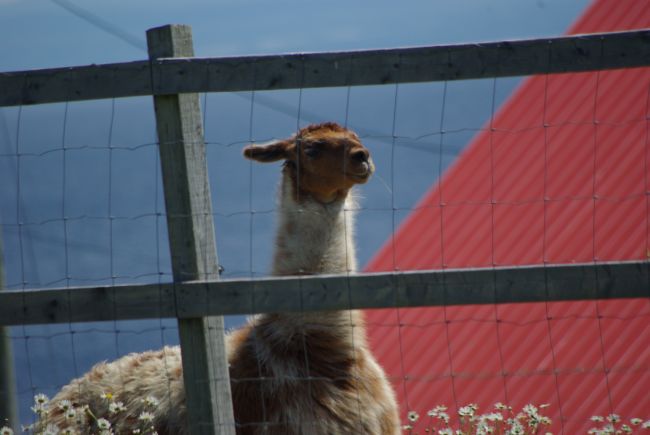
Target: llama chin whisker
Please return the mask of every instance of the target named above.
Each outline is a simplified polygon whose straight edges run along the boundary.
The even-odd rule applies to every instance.
[[[377,174],[375,174],[375,177],[378,178],[378,179],[388,192],[389,193],[392,195],[393,193],[393,191],[390,186],[385,180],[384,178]]]

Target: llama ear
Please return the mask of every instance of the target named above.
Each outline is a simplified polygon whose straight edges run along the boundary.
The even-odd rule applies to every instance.
[[[246,158],[260,162],[266,163],[267,162],[272,162],[289,158],[291,151],[294,147],[293,141],[289,140],[285,140],[276,142],[265,145],[250,145],[244,148],[243,153]]]

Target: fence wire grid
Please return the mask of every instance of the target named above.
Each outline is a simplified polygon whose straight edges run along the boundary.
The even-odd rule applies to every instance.
[[[200,94],[218,254],[223,278],[257,278],[269,275],[276,231],[279,165],[255,165],[241,157],[244,145],[284,138],[313,122],[334,121],[355,131],[371,152],[378,171],[370,183],[361,187],[355,232],[359,261],[370,272],[628,261],[647,262],[650,257],[650,74],[647,68],[421,83],[396,83],[383,85]],[[164,284],[173,280],[153,105],[150,96],[80,102],[68,102],[0,108],[0,194],[5,286],[8,291],[130,284]],[[472,402],[485,409],[500,401],[517,407],[529,402],[551,403],[552,431],[573,434],[589,425],[590,414],[650,410],[648,392],[650,376],[650,292],[647,297],[627,300],[499,304],[368,310],[366,323],[370,344],[396,390],[404,423],[409,411],[425,412],[442,402],[455,411]],[[12,347],[21,424],[33,423],[32,402],[38,392],[51,395],[98,362],[179,343],[176,319],[139,320],[4,327]],[[242,315],[226,318],[228,329],[244,324]],[[412,422],[415,431],[432,422]],[[101,307],[108,311],[120,310],[116,305]]]

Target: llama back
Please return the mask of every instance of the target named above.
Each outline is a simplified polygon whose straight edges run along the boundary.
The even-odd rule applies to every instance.
[[[283,313],[269,317],[261,316],[253,319],[247,327],[234,333],[231,341],[234,351],[231,360],[231,378],[234,408],[238,435],[342,435],[363,434],[396,435],[400,433],[395,397],[383,371],[367,348],[361,324],[352,327],[346,322],[347,334],[356,329],[357,342],[332,335],[332,328],[302,328],[304,333],[292,333],[291,324],[296,325],[295,332],[299,329],[295,318]],[[356,314],[338,312],[339,319],[346,317],[351,321],[360,322]],[[334,319],[332,314],[322,325]]]
[[[53,425],[60,429],[69,427],[81,429],[81,433],[90,433],[97,430],[97,421],[102,418],[110,421],[115,434],[131,433],[134,428],[155,427],[159,435],[168,434],[186,435],[185,422],[186,413],[180,348],[176,346],[140,353],[132,353],[110,363],[104,362],[95,365],[90,371],[66,385],[49,403],[49,413],[38,422],[37,429],[42,429],[49,425]],[[66,415],[65,403],[73,406],[77,415]]]

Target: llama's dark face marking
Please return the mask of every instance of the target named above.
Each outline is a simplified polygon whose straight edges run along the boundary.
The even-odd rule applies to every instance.
[[[262,146],[250,146],[245,148],[244,154],[247,158],[261,162],[270,162],[285,159],[285,169],[296,183],[298,197],[306,195],[322,202],[329,202],[338,198],[344,198],[353,185],[366,183],[374,171],[374,166],[369,152],[362,144],[358,136],[353,132],[334,123],[324,123],[303,128],[294,137]]]

